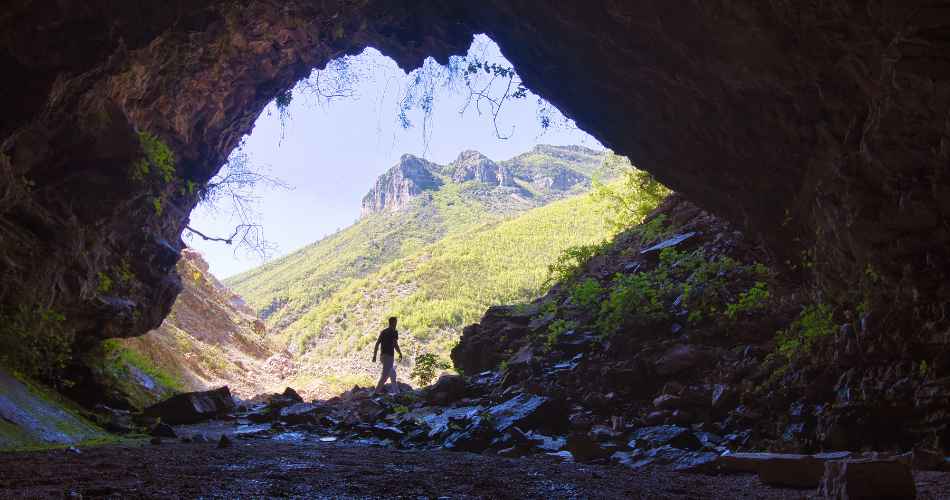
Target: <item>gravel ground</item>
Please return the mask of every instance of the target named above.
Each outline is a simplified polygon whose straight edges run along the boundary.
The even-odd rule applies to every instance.
[[[524,498],[810,498],[814,492],[767,487],[751,475],[711,476],[678,473],[657,469],[634,472],[619,466],[564,463],[549,457],[506,459],[493,456],[443,451],[404,451],[342,443],[284,442],[269,440],[236,440],[231,448],[217,449],[215,443],[176,443],[109,446],[83,449],[81,453],[60,450],[37,452],[8,453],[0,455],[0,498],[23,497],[138,497],[185,498],[200,497],[228,498],[245,497],[372,498],[385,497]],[[950,473],[918,473],[919,498],[942,498],[943,492],[950,492]]]

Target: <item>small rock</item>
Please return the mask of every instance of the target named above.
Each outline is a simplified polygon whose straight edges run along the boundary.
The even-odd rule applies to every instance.
[[[77,455],[82,453],[81,450],[73,446],[69,446],[71,447],[66,448],[66,452],[70,454],[75,454]]]
[[[515,445],[508,448],[502,449],[497,452],[497,455],[504,457],[511,458],[517,458],[525,456],[528,454],[528,450],[526,450],[523,446]]]
[[[152,437],[150,440],[150,444],[155,445],[161,445],[162,443],[162,439],[159,437]]]
[[[169,425],[164,423],[158,423],[150,430],[149,435],[155,437],[162,437],[174,439],[177,435],[173,428]]]
[[[657,374],[661,376],[670,376],[690,369],[704,362],[709,359],[709,353],[704,350],[692,345],[684,345],[686,344],[673,347],[659,358],[655,363],[654,368]]]
[[[653,400],[653,406],[661,410],[672,410],[679,409],[684,407],[682,399],[678,396],[670,394],[663,394]]]
[[[637,430],[629,444],[629,448],[657,448],[667,444],[673,447],[686,450],[697,450],[702,448],[702,443],[689,429],[672,425],[645,427]]]
[[[219,440],[217,447],[218,449],[228,448],[232,446],[232,442],[230,438],[229,439],[227,435],[223,434],[222,434]]]
[[[912,499],[916,497],[916,487],[910,467],[906,464],[896,460],[859,459],[857,460],[831,461],[824,463],[824,475],[819,492],[821,498],[840,500],[883,498],[904,499]]]
[[[572,434],[568,437],[565,449],[578,461],[583,462],[607,458],[614,453],[613,449],[604,447],[599,443],[595,441],[585,434]]]

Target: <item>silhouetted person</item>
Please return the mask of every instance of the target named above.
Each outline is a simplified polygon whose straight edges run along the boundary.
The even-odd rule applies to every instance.
[[[381,346],[380,360],[383,366],[381,375],[375,390],[376,393],[382,392],[387,378],[391,378],[395,391],[399,392],[394,356],[394,351],[399,353],[401,362],[403,355],[398,345],[398,332],[396,329],[397,317],[389,317],[389,327],[380,332],[378,339],[374,347],[373,362],[376,362],[377,352]]]

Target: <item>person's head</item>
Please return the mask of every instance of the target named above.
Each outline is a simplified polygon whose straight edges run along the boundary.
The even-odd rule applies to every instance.
[[[395,328],[397,324],[397,319],[394,315],[393,317],[389,317],[388,320],[389,325],[391,328]]]

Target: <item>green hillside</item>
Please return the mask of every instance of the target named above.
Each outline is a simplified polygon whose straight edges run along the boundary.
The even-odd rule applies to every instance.
[[[463,152],[455,162],[444,166],[433,164],[406,154],[401,161],[424,166],[427,175],[442,181],[442,185],[433,187],[428,176],[419,194],[398,210],[366,214],[353,225],[278,260],[228,279],[224,282],[239,293],[266,320],[270,330],[280,333],[354,279],[367,276],[393,260],[411,255],[428,245],[455,234],[465,234],[558,199],[588,191],[592,174],[602,163],[603,153],[585,148],[540,145],[532,150],[507,161],[495,163],[476,152]],[[476,180],[458,182],[452,179],[479,159],[489,162],[489,167],[510,172],[513,179],[507,185],[494,185]],[[394,171],[409,177],[409,184],[418,172],[398,172],[399,164],[382,176],[377,184],[393,181]]]
[[[379,177],[363,201],[363,216],[353,225],[285,257],[225,281],[266,319],[271,343],[291,351],[302,367],[290,384],[310,394],[330,395],[355,383],[367,384],[376,369],[370,362],[373,341],[387,315],[399,315],[407,368],[417,353],[433,352],[446,358],[465,325],[476,322],[491,304],[529,301],[543,292],[548,267],[566,247],[602,241],[613,234],[597,208],[602,204],[588,194],[595,173],[603,166],[604,153],[581,147],[541,146],[503,162],[494,162],[475,151],[464,151],[452,164],[439,165],[405,154],[397,165]]]
[[[436,352],[445,353],[455,341],[463,326],[477,321],[488,307],[493,304],[525,302],[538,296],[544,288],[548,267],[567,247],[598,242],[612,236],[592,196],[584,194],[541,207],[502,222],[488,225],[452,235],[407,257],[396,260],[369,276],[352,282],[285,329],[283,333],[295,350],[337,356],[371,349],[378,327],[389,314],[400,317],[400,329],[411,343],[424,344]],[[332,343],[321,344],[320,339],[333,339]]]

